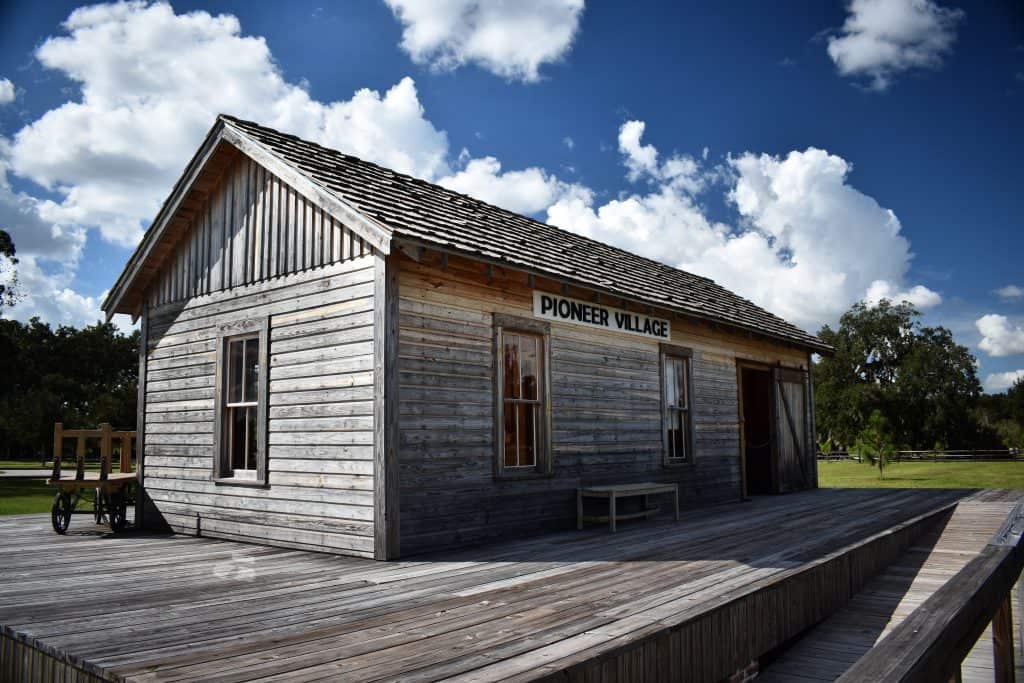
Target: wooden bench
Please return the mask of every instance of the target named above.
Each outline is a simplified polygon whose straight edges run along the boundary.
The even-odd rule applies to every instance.
[[[647,496],[668,493],[674,494],[674,520],[679,521],[678,484],[638,483],[633,484],[608,485],[577,488],[577,528],[582,531],[584,522],[608,522],[610,533],[616,533],[616,521],[640,518],[648,518],[656,514],[660,509],[656,506],[652,507],[647,504]],[[605,516],[587,516],[583,514],[584,498],[606,498],[609,502],[609,514]],[[639,512],[624,514],[617,514],[617,499],[636,496],[644,496],[643,509]]]

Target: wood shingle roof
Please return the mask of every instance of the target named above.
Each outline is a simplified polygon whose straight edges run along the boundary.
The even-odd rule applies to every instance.
[[[222,115],[224,121],[272,151],[276,155],[369,218],[390,229],[396,237],[467,254],[573,282],[594,289],[708,320],[763,334],[823,353],[832,349],[816,337],[704,277],[692,274],[489,204],[445,188],[248,121]]]

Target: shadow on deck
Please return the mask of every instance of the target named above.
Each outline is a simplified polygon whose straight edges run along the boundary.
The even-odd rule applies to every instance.
[[[276,680],[480,680],[590,677],[594,680],[719,680],[841,609],[871,578],[948,521],[959,501],[1000,494],[937,490],[820,490],[691,511],[678,523],[660,520],[623,526],[617,535],[598,527],[387,563],[202,538],[138,535],[113,536],[82,530],[59,538],[41,515],[0,519],[0,540],[6,555],[0,574],[1,674],[13,673],[14,659],[32,665],[42,681],[74,669],[100,680],[170,680],[241,681],[272,677]]]

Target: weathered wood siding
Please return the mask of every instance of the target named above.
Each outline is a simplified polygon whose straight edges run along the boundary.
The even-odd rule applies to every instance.
[[[264,281],[278,277],[369,254],[372,249],[358,236],[247,156],[238,155],[224,172],[216,189],[194,214],[187,235],[179,242],[150,290],[149,303],[154,306]]]
[[[741,494],[736,357],[797,366],[807,361],[804,353],[672,319],[672,344],[693,348],[695,452],[694,464],[665,468],[662,459],[659,347],[655,341],[562,323],[551,323],[551,387],[553,476],[519,481],[494,479],[494,374],[492,312],[532,317],[531,287],[524,275],[452,257],[443,264],[427,255],[419,264],[408,257],[399,261],[399,327],[401,542],[403,554],[568,526],[575,522],[575,488],[579,485],[636,481],[679,482],[682,502],[691,506],[737,499]],[[558,284],[537,278],[534,287],[560,292]],[[592,299],[594,294],[574,289],[568,295]]]
[[[340,241],[323,238],[330,221],[293,222],[303,206],[286,221],[264,220],[259,215],[265,200],[252,187],[269,187],[275,197],[295,197],[258,167],[242,158],[226,174],[219,190],[210,197],[210,214],[200,214],[192,231],[176,252],[180,257],[163,273],[164,291],[150,300],[171,302],[149,308],[148,327],[144,475],[145,490],[158,515],[176,531],[372,557],[374,549],[374,397],[373,328],[375,256],[336,223],[332,229]],[[268,488],[256,488],[214,482],[214,401],[218,330],[231,323],[269,317]],[[228,235],[197,258],[190,245],[202,244],[211,234],[208,215],[225,217],[227,228],[213,227],[213,235]],[[279,226],[282,240],[279,258],[246,260],[245,254],[265,254],[260,245],[276,243]],[[250,210],[224,213],[219,207],[240,196],[252,198]]]

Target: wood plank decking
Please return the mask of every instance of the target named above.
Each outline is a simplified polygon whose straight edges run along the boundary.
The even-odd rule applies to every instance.
[[[692,511],[680,523],[654,522],[625,526],[613,537],[603,529],[558,533],[448,554],[387,563],[202,538],[105,534],[90,525],[73,525],[65,538],[52,534],[46,516],[0,518],[0,620],[5,658],[13,651],[45,674],[66,664],[106,680],[401,680],[585,679],[590,680],[717,680],[837,610],[874,575],[920,538],[930,524],[942,521],[967,491],[820,490]]]
[[[762,670],[758,680],[767,683],[780,683],[784,681],[834,681],[945,583],[977,556],[1013,509],[1024,491],[987,491],[975,495],[959,504],[949,519],[935,526],[897,560],[872,580],[846,606],[803,637],[782,656]],[[987,628],[962,666],[962,681],[990,682],[994,680],[991,631]]]

